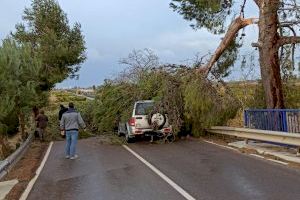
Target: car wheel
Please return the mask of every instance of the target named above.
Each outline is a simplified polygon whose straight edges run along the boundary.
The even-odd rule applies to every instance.
[[[124,134],[120,131],[120,126],[118,127],[117,136],[120,137]]]
[[[128,132],[125,136],[125,139],[127,143],[133,143],[134,142],[134,138],[129,137]]]
[[[170,143],[174,142],[175,141],[175,137],[174,133],[169,133],[166,138],[166,141]]]

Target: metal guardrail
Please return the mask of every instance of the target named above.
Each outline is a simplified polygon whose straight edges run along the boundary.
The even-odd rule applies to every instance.
[[[290,133],[275,131],[261,130],[245,128],[223,127],[225,126],[215,126],[208,129],[207,130],[208,132],[213,133],[222,134],[232,136],[237,136],[235,137],[250,139],[264,141],[277,143],[291,145],[295,146],[300,147],[300,134],[294,133]]]
[[[276,131],[285,132],[296,133],[300,133],[300,109],[250,109],[244,111],[244,124],[246,128],[247,128]]]
[[[33,134],[30,134],[24,143],[13,153],[0,163],[0,179],[2,179],[8,172],[21,158],[24,154],[28,148],[33,138]]]

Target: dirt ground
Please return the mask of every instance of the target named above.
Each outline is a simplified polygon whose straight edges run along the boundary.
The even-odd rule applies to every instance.
[[[36,171],[40,164],[43,158],[48,146],[48,143],[42,143],[38,141],[33,141],[28,150],[22,159],[19,161],[2,181],[12,180],[13,179],[18,179],[19,183],[14,187],[6,197],[5,199],[8,200],[18,200],[22,194],[25,189],[27,185],[34,176]]]

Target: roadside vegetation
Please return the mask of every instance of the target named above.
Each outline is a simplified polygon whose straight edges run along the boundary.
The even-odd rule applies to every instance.
[[[77,111],[81,113],[81,115],[85,122],[87,126],[86,130],[84,132],[81,128],[79,131],[79,138],[82,139],[97,136],[97,140],[102,143],[109,144],[120,144],[123,142],[122,139],[117,137],[114,131],[110,131],[102,132],[98,130],[93,120],[93,113],[95,109],[95,105],[94,101],[88,99],[83,96],[79,96],[75,93],[78,93],[76,89],[71,90],[55,90],[51,91],[49,105],[45,108],[46,114],[49,118],[49,124],[47,129],[46,140],[51,141],[65,140],[61,136],[59,127],[58,114],[60,106],[61,105],[68,107],[69,102],[73,102]]]
[[[243,127],[243,110],[249,108],[266,108],[266,103],[262,83],[259,81],[248,81],[232,82],[226,83],[220,79],[213,78],[209,79],[196,72],[196,68],[197,62],[191,65],[170,65],[160,64],[159,59],[150,49],[143,50],[135,50],[125,58],[120,60],[120,64],[124,64],[128,67],[114,79],[106,80],[102,85],[97,88],[95,101],[91,102],[93,109],[88,112],[89,118],[99,132],[110,132],[116,130],[119,122],[128,120],[131,114],[134,102],[138,100],[146,100],[151,99],[155,101],[157,109],[162,112],[167,113],[174,130],[179,136],[183,134],[191,133],[195,136],[200,136],[205,134],[205,129],[215,125],[227,125],[239,127]],[[286,105],[290,108],[299,108],[300,89],[299,80],[291,77],[284,82],[283,86]],[[219,77],[224,75],[224,73],[219,73]],[[227,66],[228,67],[228,62],[225,62]]]
[[[131,113],[134,102],[138,100],[146,100],[151,99],[156,102],[156,109],[167,114],[175,132],[177,133],[184,132],[193,132],[194,136],[199,136],[204,133],[204,129],[214,125],[222,125],[235,116],[241,105],[236,97],[227,92],[226,87],[220,83],[206,79],[201,74],[195,73],[195,66],[160,65],[158,57],[151,51],[146,49],[144,50],[134,51],[126,58],[120,60],[121,64],[127,65],[126,70],[113,80],[106,80],[105,83],[97,88],[96,96],[93,107],[92,116],[93,122],[96,126],[99,132],[108,132],[116,130],[119,120],[124,121],[128,120]]]
[[[49,105],[49,98],[51,89],[58,83],[69,77],[76,77],[76,73],[80,69],[80,65],[86,59],[85,54],[85,43],[79,23],[75,23],[73,27],[70,26],[66,15],[55,0],[32,0],[31,7],[25,9],[22,17],[23,21],[17,24],[15,30],[0,43],[0,93],[1,97],[0,102],[0,160],[5,157],[12,151],[19,146],[20,143],[25,140],[29,133],[33,131],[34,118],[32,114],[33,107],[43,108]],[[8,136],[17,133],[21,135],[19,142],[13,146],[8,145]]]
[[[60,107],[60,105],[65,105],[63,106],[68,107],[69,102],[73,102],[75,105],[77,110],[81,113],[87,124],[87,131],[80,131],[79,137],[82,138],[90,137],[92,134],[92,130],[93,130],[89,123],[88,118],[86,115],[86,106],[90,105],[88,101],[85,97],[80,97],[71,92],[65,91],[54,90],[50,92],[49,104],[45,109],[45,114],[48,116],[49,120],[48,128],[47,129],[46,140],[50,141],[57,140],[63,140],[63,139],[60,134],[59,122],[58,118],[58,114]]]

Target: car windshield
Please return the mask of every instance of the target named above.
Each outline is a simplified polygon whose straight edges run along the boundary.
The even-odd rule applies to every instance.
[[[153,110],[154,104],[153,102],[146,102],[142,103],[137,103],[136,106],[135,115],[147,115]]]

